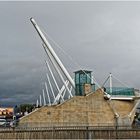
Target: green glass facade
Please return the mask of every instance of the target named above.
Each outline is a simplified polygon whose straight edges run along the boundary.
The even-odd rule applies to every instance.
[[[106,92],[111,95],[119,95],[130,96],[134,96],[135,95],[135,91],[134,88],[130,88],[120,87],[113,87],[112,89],[112,93],[110,93],[110,88],[108,87],[106,87]]]
[[[75,95],[79,96],[83,96],[84,94],[84,84],[91,84],[91,71],[83,70],[78,70],[80,71],[76,71],[75,74],[75,88],[76,86],[75,91]]]

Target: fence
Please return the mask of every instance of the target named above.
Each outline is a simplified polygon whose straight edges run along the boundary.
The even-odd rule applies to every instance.
[[[65,127],[36,127],[28,128],[24,127],[20,128],[21,127],[13,128],[4,128],[6,129],[1,128],[0,131],[0,138],[3,139],[140,139],[140,129],[138,128],[123,127],[119,128],[115,127],[111,127],[107,126],[108,127],[102,126],[93,126],[95,127],[89,126],[69,126]]]

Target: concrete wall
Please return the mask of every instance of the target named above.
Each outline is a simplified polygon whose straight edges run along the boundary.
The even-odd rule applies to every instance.
[[[88,125],[95,126],[102,125],[100,126],[109,125],[114,125],[116,124],[116,120],[114,110],[115,107],[115,112],[116,110],[119,115],[121,119],[125,116],[127,116],[132,109],[134,105],[134,102],[124,101],[109,101],[104,99],[103,92],[99,89],[94,93],[90,94],[87,96],[76,96],[69,100],[61,104],[53,106],[49,106],[41,107],[41,108],[22,118],[21,117],[20,124],[27,123],[29,126],[34,125],[38,125],[36,124],[43,125],[49,124],[52,125],[79,125]]]

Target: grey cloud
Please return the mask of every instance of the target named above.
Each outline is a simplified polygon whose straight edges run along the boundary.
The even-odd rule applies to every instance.
[[[140,14],[139,16],[140,8],[140,2],[93,2],[95,1],[87,2],[50,2],[46,1],[40,2],[10,2],[0,2],[0,43],[1,41],[0,50],[0,101],[5,104],[19,104],[24,102],[28,103],[33,102],[37,99],[43,86],[42,84],[45,80],[46,69],[44,64],[45,54],[41,45],[41,41],[35,30],[29,20],[30,17],[34,17],[41,28],[57,42],[72,58],[72,60],[58,48],[50,41],[54,49],[72,76],[74,71],[81,67],[87,69],[93,70],[93,73],[99,83],[101,84],[110,72],[114,73],[119,79],[131,86],[138,88],[140,87],[139,79],[140,79],[139,73],[140,69],[139,55],[140,45]],[[76,61],[80,66],[75,63]]]

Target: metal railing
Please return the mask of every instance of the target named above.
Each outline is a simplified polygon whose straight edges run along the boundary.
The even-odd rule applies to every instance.
[[[47,127],[20,127],[12,128],[0,129],[0,138],[3,139],[125,139],[140,139],[140,128],[124,127],[124,126],[120,128],[113,126],[59,126],[51,127],[45,126]]]
[[[140,139],[140,128],[136,127],[124,126],[119,127],[115,126],[100,126],[102,125],[94,126],[71,126],[53,126],[53,127],[48,125],[47,127],[47,125],[43,127],[18,127],[20,126],[13,128],[1,128],[0,131],[0,138],[3,139],[118,139],[116,138],[123,139]]]

